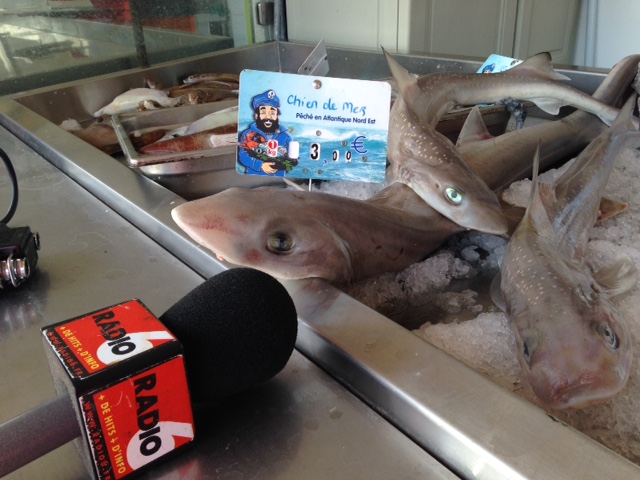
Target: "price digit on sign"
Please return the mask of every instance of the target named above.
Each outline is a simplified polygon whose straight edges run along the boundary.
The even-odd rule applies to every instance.
[[[352,159],[352,152],[350,150],[347,150],[346,154],[345,152],[345,161],[348,163],[350,163]]]
[[[334,150],[332,153],[332,158],[334,162],[337,162],[339,160],[340,156],[340,152],[338,150]]]
[[[316,143],[312,143],[310,146],[310,159],[313,160],[319,160],[320,156],[321,148],[320,144]]]

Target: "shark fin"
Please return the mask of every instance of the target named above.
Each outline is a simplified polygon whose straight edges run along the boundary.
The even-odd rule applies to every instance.
[[[613,217],[623,212],[628,207],[627,203],[607,198],[608,197],[602,197],[600,200],[599,212],[597,222],[602,222],[609,218]]]
[[[634,125],[632,120],[637,98],[638,94],[634,92],[629,97],[624,104],[618,113],[617,117],[611,125],[611,130],[618,128],[625,129],[634,132],[638,131]]]
[[[524,215],[524,219],[526,219],[534,225],[541,236],[552,236],[553,226],[551,225],[549,213],[556,202],[556,198],[555,185],[541,182],[539,178],[540,150],[542,145],[540,140],[534,156],[533,164],[532,185],[529,202]]]
[[[528,58],[523,62],[504,72],[505,75],[523,75],[523,74],[551,80],[570,80],[570,78],[554,70],[553,68],[551,56],[549,52],[542,52]]]
[[[594,272],[594,277],[600,285],[606,289],[610,296],[614,297],[622,294],[630,290],[636,285],[638,277],[638,271],[633,261],[628,256],[623,256],[600,268]]]
[[[463,125],[460,132],[456,143],[456,147],[477,141],[487,140],[493,137],[487,128],[479,108],[477,105],[472,108]]]
[[[499,271],[492,281],[490,287],[490,295],[493,302],[497,308],[504,312],[506,311],[506,303],[502,294],[501,285],[501,272]]]
[[[535,104],[539,108],[545,112],[551,115],[557,115],[559,112],[561,107],[567,104],[553,98],[540,97],[542,98],[530,98],[529,100]]]
[[[417,76],[411,73],[405,68],[382,47],[381,47],[393,77],[397,84],[400,94],[404,96],[407,88],[417,83]]]

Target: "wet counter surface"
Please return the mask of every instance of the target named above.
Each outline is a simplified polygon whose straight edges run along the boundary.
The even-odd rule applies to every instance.
[[[42,245],[36,272],[17,289],[0,289],[0,424],[52,398],[54,389],[41,338],[40,327],[136,297],[159,315],[204,279],[4,129],[0,129],[0,145],[10,156],[18,175],[20,197],[17,211],[9,227],[29,226],[40,234]],[[202,478],[249,479],[457,478],[407,437],[295,350],[285,369],[273,379],[259,388],[212,404],[197,404],[195,410],[197,435],[195,445],[145,474],[141,478],[198,479]],[[13,479],[86,479],[88,475],[73,445],[69,443],[5,477]],[[11,186],[4,169],[0,175],[0,208],[5,212],[10,202]]]

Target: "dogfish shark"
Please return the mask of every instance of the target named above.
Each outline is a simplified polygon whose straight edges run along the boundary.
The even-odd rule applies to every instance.
[[[437,212],[405,185],[396,182],[368,200],[356,200],[319,192],[291,192],[287,190],[268,188],[250,190],[237,188],[178,206],[171,213],[178,226],[196,241],[231,263],[261,269],[279,278],[288,279],[319,277],[337,285],[392,271],[399,271],[413,263],[424,259],[452,235],[465,229]],[[596,116],[577,111],[564,119],[526,128],[507,134],[510,141],[482,155],[473,155],[483,142],[468,142],[464,157],[484,182],[496,189],[508,185],[500,174],[501,170],[508,167],[517,172],[524,172],[531,167],[533,155],[518,155],[512,144],[529,148],[528,129],[535,129],[535,145],[542,139],[543,149],[546,137],[563,131],[565,142],[572,143],[576,129],[570,125],[575,121],[585,121],[597,125],[597,129],[581,126],[595,137],[605,126]],[[627,88],[634,76],[636,67],[631,60],[625,60],[620,68],[614,67],[596,93],[608,101],[615,101]],[[574,145],[575,152],[551,150],[548,156],[550,162],[578,152],[584,145]],[[553,141],[562,144],[563,137]]]
[[[460,132],[456,146],[466,164],[493,190],[510,185],[514,181],[531,177],[534,162],[529,161],[534,155],[539,146],[539,165],[540,171],[550,167],[559,160],[571,158],[580,152],[592,140],[606,129],[607,125],[596,116],[584,110],[578,110],[559,120],[540,123],[511,131],[495,137],[490,134],[482,119],[477,105],[471,111]],[[596,99],[613,106],[626,100],[627,91],[634,91],[636,87],[640,55],[629,55],[621,60],[612,68],[592,95]]]
[[[446,217],[465,228],[496,234],[504,234],[507,230],[507,223],[496,195],[464,162],[455,146],[441,133],[430,127],[423,128],[409,110],[403,98],[399,96],[394,103],[390,115],[390,125],[388,139],[388,153],[387,182],[401,182],[412,188],[427,204]]]
[[[584,257],[590,230],[598,216],[599,203],[617,155],[631,137],[639,135],[630,121],[635,99],[635,93],[627,102],[610,128],[600,134],[580,153],[571,167],[552,184],[541,183],[537,177],[537,158],[535,162],[532,193],[524,218],[513,234],[505,250],[499,282],[504,309],[515,333],[520,364],[537,397],[550,409],[581,408],[610,398],[623,388],[628,378],[632,355],[628,328],[609,298],[633,288],[637,279],[637,271],[629,259],[619,260],[594,272],[587,266]],[[494,301],[501,302],[494,288]]]
[[[544,52],[530,57],[521,63],[503,72],[491,74],[440,72],[419,76],[410,73],[396,59],[383,49],[384,54],[394,79],[403,98],[420,123],[435,128],[440,119],[455,106],[470,106],[479,104],[499,102],[508,98],[524,101],[531,101],[544,111],[553,115],[558,114],[560,107],[569,105],[596,115],[607,125],[611,125],[619,113],[618,109],[560,81],[570,79],[553,69],[550,53]],[[636,118],[633,125],[638,126]]]
[[[171,213],[175,222],[196,241],[217,253],[225,260],[238,265],[251,265],[279,278],[288,279],[319,277],[335,284],[342,284],[386,272],[400,270],[423,259],[452,235],[464,229],[431,209],[408,187],[396,182],[368,200],[358,200],[319,192],[297,191],[264,187],[253,189],[231,188],[217,194],[183,204],[173,209]]]
[[[570,105],[595,114],[609,125],[617,113],[617,109],[583,92],[559,82],[568,78],[553,70],[549,53],[538,54],[505,72],[489,75],[447,72],[435,73],[419,77],[410,73],[383,49],[384,54],[400,93],[391,110],[388,143],[388,182],[397,181],[409,185],[426,202],[442,214],[464,227],[489,233],[504,234],[508,228],[495,194],[463,160],[460,153],[447,138],[434,129],[438,122],[455,105],[471,105],[501,101],[507,97],[531,101],[548,113],[557,114],[561,106]]]

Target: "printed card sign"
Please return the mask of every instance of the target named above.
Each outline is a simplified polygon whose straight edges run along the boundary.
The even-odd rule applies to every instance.
[[[513,58],[503,56],[496,54],[491,54],[485,61],[476,73],[499,73],[507,70],[513,67],[522,62],[522,60],[518,60]]]
[[[391,88],[386,82],[320,77],[250,70],[244,70],[240,77],[237,171],[242,174],[276,176],[285,176],[291,178],[383,182],[385,178],[387,143]]]

